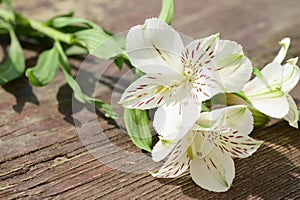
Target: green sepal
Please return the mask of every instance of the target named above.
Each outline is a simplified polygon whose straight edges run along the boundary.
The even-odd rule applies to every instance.
[[[249,106],[250,107],[248,107],[252,114],[254,121],[254,126],[255,128],[259,128],[264,126],[268,123],[270,122],[270,118],[266,115],[262,113],[254,108]]]

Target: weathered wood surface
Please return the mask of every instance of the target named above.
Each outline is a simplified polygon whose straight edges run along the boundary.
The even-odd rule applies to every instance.
[[[156,179],[147,173],[127,173],[113,169],[102,163],[86,150],[87,144],[83,144],[76,131],[73,120],[71,102],[71,90],[66,84],[60,71],[58,75],[51,84],[43,88],[31,88],[26,78],[21,78],[0,88],[0,199],[92,199],[96,198],[111,199],[268,199],[300,199],[300,137],[299,130],[292,129],[284,122],[278,122],[269,127],[254,131],[252,137],[266,141],[260,150],[251,157],[246,159],[236,159],[236,177],[231,189],[225,193],[211,193],[196,186],[188,175],[175,179]],[[242,44],[246,53],[253,61],[254,65],[260,67],[272,60],[278,49],[277,41],[286,36],[291,36],[292,44],[288,57],[300,56],[300,0],[254,0],[250,1],[242,0],[209,0],[191,1],[176,1],[175,17],[173,25],[179,31],[195,38],[205,36],[213,33],[220,32],[222,38],[233,39]],[[155,16],[159,13],[160,1],[133,0],[129,1],[121,0],[110,1],[104,0],[79,1],[71,0],[58,1],[52,0],[34,0],[20,1],[14,0],[15,7],[27,16],[42,20],[59,13],[74,11],[77,16],[89,19],[114,32],[120,32],[128,29],[132,26],[143,22],[145,18]],[[106,135],[114,145],[125,150],[136,152],[127,135],[99,115],[98,120]],[[101,87],[98,97],[108,101],[111,93],[111,84]],[[32,65],[36,60],[36,51],[26,50],[27,65]],[[105,151],[107,144],[90,144],[90,150]],[[296,98],[299,107],[300,91],[300,85],[292,93]],[[75,68],[79,67],[82,60],[73,60],[71,62]],[[117,70],[113,68],[109,73],[118,78]],[[119,152],[115,151],[110,156],[117,160]]]

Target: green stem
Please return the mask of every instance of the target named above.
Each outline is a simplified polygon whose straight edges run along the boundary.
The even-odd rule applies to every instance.
[[[14,21],[14,17],[13,13],[7,11],[3,9],[0,9],[0,17],[1,17],[7,21],[11,22]]]
[[[69,44],[74,44],[75,42],[75,38],[73,34],[67,34],[56,30],[41,23],[34,20],[28,20],[31,27],[36,30],[45,35],[56,40]]]
[[[23,18],[29,23],[30,27],[47,36],[56,40],[69,44],[74,44],[76,43],[75,38],[73,34],[67,34],[59,31],[43,24],[43,23],[31,19]],[[10,22],[17,23],[15,20],[14,14],[3,9],[0,9],[0,17]]]
[[[242,92],[236,92],[232,93],[240,97],[241,98],[247,103],[251,106],[253,106],[251,101],[249,99],[245,94],[245,93],[241,91]]]

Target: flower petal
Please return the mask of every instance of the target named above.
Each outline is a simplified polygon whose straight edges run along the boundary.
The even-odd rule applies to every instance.
[[[153,72],[149,66],[156,65],[165,67],[170,68],[178,72],[182,71],[183,67],[180,58],[181,51],[185,48],[179,34],[171,27],[164,22],[156,18],[152,18],[145,21],[144,25],[138,25],[132,28],[128,33],[126,43],[126,51],[128,54],[129,59],[134,66],[146,73],[150,73]]]
[[[218,141],[216,145],[223,153],[228,154],[233,157],[245,158],[253,154],[260,146],[263,142],[264,141],[255,140],[250,137],[243,134],[239,134],[237,130],[231,129],[230,130],[221,134]]]
[[[158,108],[155,114],[154,118],[153,125],[159,135],[163,136],[164,139],[173,140],[182,138],[190,129],[194,125],[195,121],[199,118],[201,110],[201,106],[202,105],[190,98],[187,98],[175,104],[164,105],[164,106]]]
[[[204,67],[198,70],[196,79],[193,83],[192,88],[192,96],[195,100],[200,101],[204,101],[209,99],[215,95],[219,93],[225,92],[224,91],[222,81],[218,73],[213,70],[215,68],[214,66],[214,62],[210,62],[212,63],[208,64]]]
[[[173,149],[176,146],[177,142],[177,141],[170,140],[166,140],[162,138],[155,144],[155,145],[152,150],[152,157],[153,161],[158,162],[164,159]]]
[[[262,79],[257,77],[252,80],[246,84],[243,90],[255,108],[261,112],[269,116],[276,118],[283,118],[288,112],[288,103],[284,93],[281,89],[283,78],[283,69],[281,65],[277,63],[270,63],[261,71]]]
[[[277,63],[281,64],[285,57],[290,44],[290,38],[287,37],[283,39],[279,42],[279,44],[281,47],[281,48],[278,53],[278,55],[274,58],[273,62],[277,62]]]
[[[200,149],[199,150],[200,158],[207,156],[209,154],[213,147],[215,147],[223,134],[227,137],[228,133],[238,134],[239,137],[244,136],[246,137],[253,129],[253,118],[251,113],[246,106],[242,105],[238,105],[236,106],[232,106],[224,108],[217,109],[210,112],[201,114],[199,120],[197,121],[198,125],[193,127],[194,129],[198,129],[198,135],[204,137],[203,144],[199,145]],[[208,124],[207,128],[202,128],[204,125],[201,126],[201,124]],[[225,147],[224,150],[229,152],[228,148]]]
[[[282,91],[286,92],[284,93],[288,93],[298,84],[300,77],[300,72],[299,68],[296,64],[298,60],[298,58],[292,58],[294,59],[289,59],[285,65],[283,67],[283,78]]]
[[[218,46],[216,54],[216,63],[217,67],[216,70],[221,78],[225,89],[229,92],[236,92],[241,91],[243,87],[250,78],[252,73],[252,65],[250,61],[243,53],[241,45],[235,42],[231,41],[224,40],[220,40]]]
[[[218,126],[220,123],[217,124],[218,121],[222,121],[223,120],[225,108],[219,108],[221,109],[217,109],[210,112],[205,112],[201,113],[200,117],[199,118],[196,122],[194,126],[193,127],[194,130],[199,130],[210,131],[214,130],[214,127],[218,127]]]
[[[299,115],[296,103],[295,102],[292,97],[288,94],[286,94],[286,97],[288,101],[289,105],[289,110],[288,114],[284,117],[285,120],[289,122],[290,126],[295,127],[293,128],[298,128]]]
[[[230,129],[233,129],[241,135],[248,135],[253,129],[253,124],[254,120],[251,112],[246,106],[242,105],[238,105],[234,106],[230,106],[225,108],[224,114],[225,116],[224,117],[225,121],[223,123],[223,127],[226,127]]]
[[[224,130],[234,129],[236,130],[241,134],[248,135],[253,129],[253,118],[251,113],[248,108],[244,105],[237,105],[233,106],[229,106],[224,108],[221,108],[207,112],[202,113],[197,121],[195,127],[194,125],[193,129],[196,130],[212,131],[220,133]]]
[[[281,88],[283,79],[283,69],[281,65],[277,63],[269,63],[268,65],[263,68],[261,72],[262,76],[262,78],[256,77],[252,80],[248,82],[245,86],[243,90],[246,94],[248,97],[258,95],[262,93],[262,94],[276,88]]]
[[[175,101],[173,97],[176,91],[178,86],[180,86],[180,81],[180,77],[175,77],[162,74],[157,74],[155,75],[145,75],[140,78],[133,83],[126,89],[122,95],[119,103],[128,108],[148,109],[160,106],[166,103],[171,97],[173,101]],[[183,87],[185,85],[181,85]]]
[[[233,179],[235,175],[235,169],[233,159],[229,156],[214,148],[208,156],[202,159],[198,158],[193,159],[191,163],[190,170],[191,175],[194,182],[201,187],[210,191],[218,192],[222,192],[227,191],[230,187],[232,183]]]
[[[254,107],[261,112],[271,117],[276,118],[283,118],[288,112],[289,108],[287,100],[284,94],[277,92],[279,93],[270,93],[263,96],[260,96],[260,98],[250,98],[251,101]]]
[[[181,53],[182,59],[182,63],[184,64],[185,70],[196,70],[203,66],[204,66],[209,63],[214,59],[217,46],[218,46],[219,34],[216,34],[202,39],[196,40],[193,41],[186,46],[185,50]]]
[[[194,145],[194,150],[198,156],[199,158],[203,158],[207,156],[212,150],[214,148],[217,141],[219,137],[218,133],[213,131],[202,131],[198,130],[197,133],[198,138],[205,138],[203,139],[202,139],[203,143],[200,145]],[[201,142],[201,139],[199,139],[200,140]],[[200,150],[199,148],[200,146]]]
[[[178,142],[174,148],[173,149],[168,159],[160,169],[158,172],[151,174],[155,177],[162,178],[170,178],[179,176],[181,174],[188,168],[192,158],[189,154],[187,150],[191,144],[193,140],[194,136],[194,134],[190,133],[180,140]]]

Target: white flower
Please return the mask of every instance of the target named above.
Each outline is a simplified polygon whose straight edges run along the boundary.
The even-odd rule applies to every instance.
[[[249,138],[248,134],[253,130],[253,118],[251,112],[244,106],[232,106],[208,112],[202,113],[195,126],[184,136],[175,140],[165,140],[163,137],[155,146],[152,153],[153,161],[160,161],[170,154],[167,160],[157,173],[153,173],[153,176],[163,178],[170,178],[180,176],[190,165],[190,171],[192,178],[196,184],[207,190],[218,192],[227,191],[232,183],[235,173],[234,163],[232,157],[244,158],[253,154],[263,142]]]
[[[189,95],[200,101],[206,100],[218,93],[226,91],[240,91],[251,75],[252,69],[251,63],[243,54],[242,48],[239,44],[229,41],[219,40],[219,33],[203,39],[193,41],[185,47],[179,34],[170,26],[158,19],[147,19],[144,25],[139,25],[132,28],[127,35],[126,49],[129,59],[133,65],[146,74],[131,85],[127,89],[123,94],[120,103],[129,108],[149,109],[184,98]]]
[[[189,119],[191,126],[199,116],[201,109],[201,102],[206,100],[219,93],[240,91],[244,85],[250,78],[252,70],[252,65],[248,58],[244,56],[241,45],[231,41],[219,40],[219,33],[206,38],[192,41],[185,48],[179,34],[170,26],[158,19],[152,18],[145,21],[144,25],[139,25],[132,28],[127,35],[126,49],[130,62],[138,69],[146,74],[129,86],[122,95],[120,102],[125,108],[148,109],[159,107],[155,119],[156,128],[162,132],[170,122],[166,122],[164,117],[171,109],[173,113],[173,119],[179,123],[171,126],[176,128],[175,133],[183,126],[182,122],[185,118]],[[186,107],[193,111],[194,114],[183,111]],[[181,113],[188,114],[184,117]],[[190,128],[185,123],[184,126]]]
[[[289,59],[286,64],[282,66],[281,64],[285,56],[290,43],[290,38],[285,38],[279,43],[282,47],[278,54],[273,61],[273,62],[264,67],[261,72],[261,77],[257,77],[252,80],[246,84],[243,90],[251,102],[254,107],[261,112],[269,116],[276,118],[283,118],[288,121],[291,126],[298,128],[298,123],[299,117],[296,103],[293,99],[288,93],[297,85],[300,75],[299,67],[296,65],[298,58]]]

